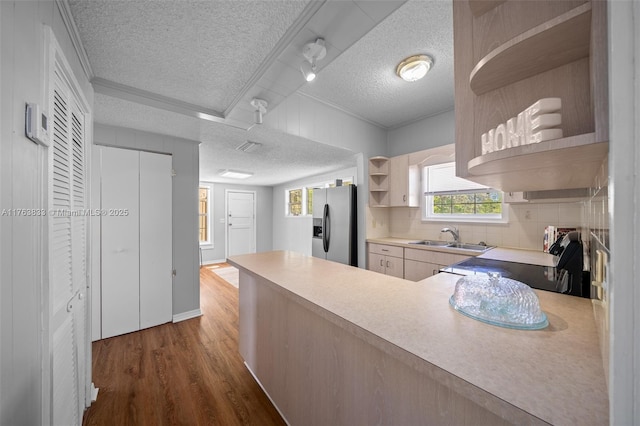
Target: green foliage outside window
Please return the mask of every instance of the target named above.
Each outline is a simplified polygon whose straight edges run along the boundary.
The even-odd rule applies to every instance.
[[[297,216],[302,214],[302,189],[298,189],[289,191],[289,214],[292,215]]]
[[[312,214],[313,210],[313,188],[307,188],[307,214],[310,215]]]
[[[442,195],[437,195],[433,196],[433,213],[445,215],[448,214],[464,215],[502,214],[502,194],[499,192],[480,192],[482,193],[468,194]]]

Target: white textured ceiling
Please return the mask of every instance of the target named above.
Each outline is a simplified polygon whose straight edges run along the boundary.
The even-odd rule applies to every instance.
[[[316,80],[302,87],[299,91],[331,103],[387,128],[392,128],[417,119],[433,115],[453,108],[453,52],[452,3],[448,1],[410,0],[394,12],[319,73]],[[396,65],[405,58],[417,54],[428,54],[434,58],[434,66],[424,79],[415,82],[405,82],[395,74]]]
[[[251,1],[247,0],[231,1],[143,0],[126,1],[110,0],[96,1],[70,0],[71,9],[94,73],[101,78],[220,111],[224,111],[306,5],[308,0]]]
[[[209,121],[201,120],[104,95],[96,94],[94,113],[102,123],[183,138],[202,141],[200,148],[200,179],[204,181],[271,186],[317,174],[355,166],[356,160],[354,153],[348,150],[317,143],[306,139],[282,133],[264,126],[256,126],[248,131]],[[253,176],[243,180],[219,177],[218,172],[224,169],[254,172]],[[257,141],[263,145],[250,153],[239,152],[235,149],[248,140]]]
[[[232,124],[253,119],[246,97],[260,96],[277,103],[298,87],[301,92],[363,118],[383,128],[391,128],[450,109],[453,105],[452,24],[451,0],[328,0],[243,0],[221,1],[161,0],[67,0],[97,84],[94,117],[97,122],[183,137],[201,141],[201,179],[261,185],[273,185],[354,165],[353,153],[258,126],[249,131],[191,117],[198,116],[173,106],[182,102],[203,110],[230,114],[226,122]],[[297,70],[302,59],[301,46],[318,35],[327,38],[328,53],[314,82],[300,86],[302,78]],[[423,81],[404,83],[394,73],[396,64],[405,56],[425,52],[435,57],[435,66]],[[255,176],[245,181],[227,180],[215,176],[223,168],[253,171]],[[244,154],[234,148],[249,139],[265,144],[262,152]],[[118,84],[125,88],[124,100],[117,98]],[[116,91],[105,89],[105,82],[116,85]]]

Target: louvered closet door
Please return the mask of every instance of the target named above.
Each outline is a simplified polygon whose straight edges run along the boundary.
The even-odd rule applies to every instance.
[[[51,291],[52,337],[53,425],[76,425],[81,423],[85,397],[84,391],[85,372],[84,368],[86,339],[85,330],[85,302],[87,247],[86,240],[87,218],[81,214],[86,205],[85,119],[60,71],[56,68],[56,76],[53,89],[52,128],[50,196],[50,207],[55,211],[50,213],[51,269],[50,281]]]

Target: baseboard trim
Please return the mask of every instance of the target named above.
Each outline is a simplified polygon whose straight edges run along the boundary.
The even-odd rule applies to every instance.
[[[290,423],[289,423],[284,415],[275,402],[271,397],[260,381],[245,360],[244,364],[247,369],[268,398],[276,409],[284,421],[288,426],[290,426]]]
[[[200,309],[196,309],[191,311],[185,312],[179,314],[173,315],[173,323],[179,322],[190,319],[198,317],[203,315],[201,310]]]
[[[222,258],[224,259],[208,260],[204,260],[202,264],[202,266],[206,266],[219,263],[225,263],[226,261],[226,259]]]

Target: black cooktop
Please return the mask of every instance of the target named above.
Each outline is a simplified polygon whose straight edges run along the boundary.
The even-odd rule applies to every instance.
[[[466,276],[471,275],[486,275],[487,272],[499,272],[501,276],[519,281],[528,285],[533,288],[555,292],[557,292],[556,285],[557,272],[555,267],[528,264],[473,257],[466,260],[441,269],[440,271]]]

